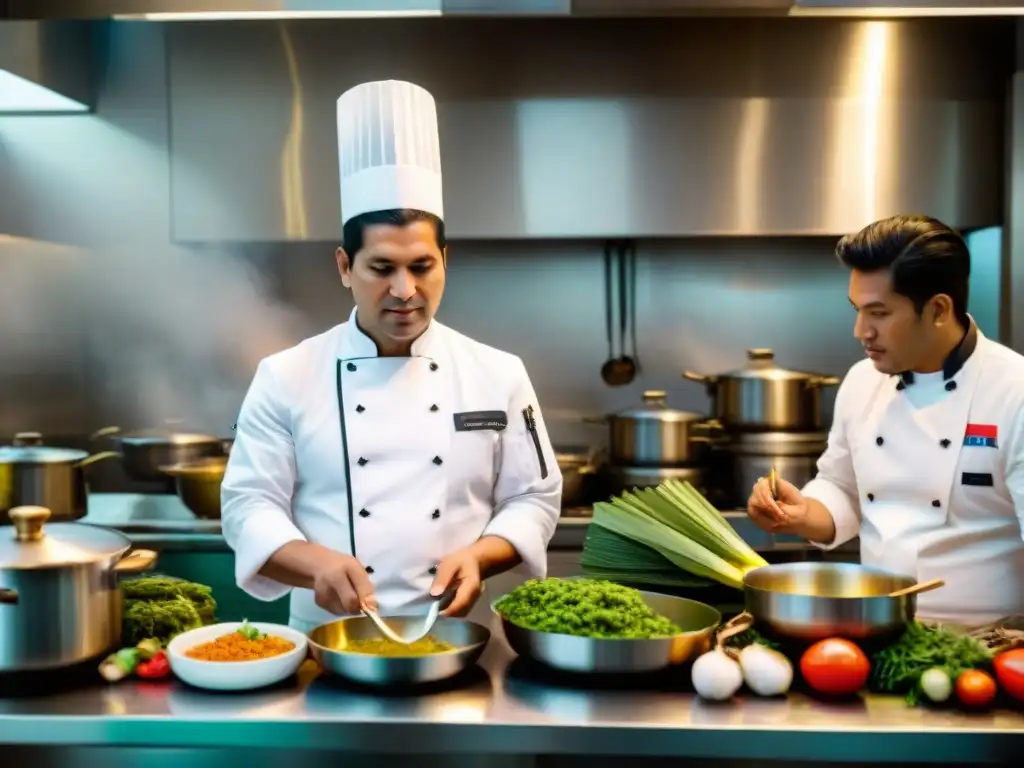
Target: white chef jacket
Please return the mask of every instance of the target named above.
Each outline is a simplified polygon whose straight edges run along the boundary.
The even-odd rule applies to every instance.
[[[853,366],[839,388],[827,449],[818,462],[816,477],[802,490],[805,496],[819,500],[831,512],[837,532],[833,543],[817,545],[829,550],[860,535],[861,562],[914,577],[921,582],[937,578],[947,581],[943,588],[917,596],[918,616],[935,620],[980,624],[1024,610],[1024,542],[1021,525],[1024,514],[1024,357],[986,338],[973,326],[962,347],[950,357],[943,371],[902,377],[881,374],[867,358]]]
[[[349,321],[261,361],[242,406],[222,487],[222,525],[225,538],[235,553],[237,583],[247,594],[270,602],[291,592],[291,624],[306,629],[336,618],[316,605],[312,590],[291,588],[258,574],[274,551],[293,540],[310,541],[359,558],[373,581],[380,609],[386,616],[419,613],[426,602],[437,564],[446,556],[490,534],[504,538],[514,546],[529,576],[546,575],[546,552],[560,513],[562,478],[528,374],[520,358],[474,341],[433,320],[406,357],[379,357],[375,343],[357,327],[354,309]]]

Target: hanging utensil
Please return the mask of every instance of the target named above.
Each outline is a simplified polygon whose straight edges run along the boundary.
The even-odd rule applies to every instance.
[[[629,290],[630,286],[628,261],[627,257],[628,247],[626,243],[620,243],[618,247],[619,299],[620,360],[621,372],[625,384],[629,384],[635,377],[637,368],[634,360],[626,351],[627,333],[630,325],[629,320],[630,313]]]
[[[634,241],[629,241],[627,247],[629,267],[629,304],[630,308],[629,317],[632,355],[631,355],[637,374],[642,370],[638,351],[637,334],[637,324],[636,320],[637,314],[637,301],[636,297],[637,291],[637,258],[636,245]]]
[[[614,282],[613,271],[613,247],[612,243],[607,243],[604,250],[605,262],[606,330],[609,349],[609,357],[602,367],[601,372],[602,378],[607,385],[615,387],[623,386],[631,382],[635,374],[635,367],[631,360],[626,361],[622,355],[616,356],[614,345],[614,312],[613,289]],[[622,353],[625,340],[625,316],[620,310],[620,326],[621,330],[620,347]],[[620,297],[622,293],[622,286],[620,285]],[[620,259],[620,274],[621,272],[621,257]]]

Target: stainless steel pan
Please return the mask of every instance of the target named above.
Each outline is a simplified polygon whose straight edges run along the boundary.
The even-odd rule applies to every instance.
[[[812,642],[831,637],[842,637],[852,640],[865,640],[889,637],[901,633],[916,615],[916,593],[891,598],[890,593],[916,586],[916,579],[880,569],[850,563],[798,562],[763,567],[749,572],[744,578],[745,612],[729,623],[731,627],[753,625],[781,638]]]
[[[612,674],[653,672],[690,661],[711,648],[715,631],[721,623],[721,614],[714,607],[692,600],[646,591],[640,591],[643,600],[651,609],[673,621],[684,630],[682,634],[667,638],[637,639],[606,639],[544,632],[521,627],[505,619],[495,607],[499,598],[492,602],[492,611],[501,618],[504,633],[511,648],[520,656],[555,669],[576,673]]]
[[[403,686],[435,682],[456,676],[477,662],[490,639],[491,633],[487,628],[469,620],[445,617],[439,618],[431,629],[431,635],[454,646],[454,651],[420,656],[390,657],[350,651],[344,649],[349,638],[380,638],[381,633],[367,616],[343,618],[318,626],[308,634],[311,654],[325,671],[362,684],[380,686]],[[422,626],[423,616],[384,617],[386,623],[401,634],[410,621]]]

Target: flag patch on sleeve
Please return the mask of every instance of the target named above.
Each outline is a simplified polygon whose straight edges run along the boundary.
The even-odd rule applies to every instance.
[[[963,445],[973,447],[986,447],[997,448],[997,425],[973,424],[968,424],[965,431],[965,435]]]

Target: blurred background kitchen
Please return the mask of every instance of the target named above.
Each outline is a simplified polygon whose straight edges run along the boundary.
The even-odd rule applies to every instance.
[[[619,464],[618,484],[675,474],[698,478],[726,510],[740,503],[743,431],[691,462],[649,455],[625,467],[601,417],[649,402],[646,412],[627,416],[626,429],[684,411],[701,420],[722,414],[704,384],[682,377],[775,365],[814,376],[841,376],[862,356],[846,294],[847,275],[832,256],[836,238],[895,212],[928,212],[965,231],[973,256],[971,311],[984,333],[1020,350],[1024,344],[1024,305],[1012,301],[1024,276],[1023,215],[1024,82],[1016,70],[1022,45],[1016,7],[962,16],[942,7],[874,19],[848,3],[765,0],[542,0],[326,3],[338,18],[296,18],[313,3],[251,3],[268,11],[243,18],[180,13],[239,7],[235,2],[0,1],[0,169],[0,443],[33,442],[98,451],[118,446],[116,439],[89,437],[103,427],[199,432],[227,440],[258,359],[345,320],[352,304],[336,276],[333,255],[340,234],[334,101],[349,86],[371,79],[406,78],[427,87],[438,101],[451,258],[441,321],[524,358],[566,468],[592,460],[591,497],[574,497],[565,515],[585,524],[586,501],[607,491],[608,462]],[[183,574],[208,584],[229,583],[230,571],[217,520],[196,520],[168,482],[140,479],[114,459],[87,467],[90,518],[114,523],[163,549],[166,570],[200,550],[217,555],[217,572]],[[813,421],[758,429],[747,449],[783,462],[789,433],[800,443],[793,472],[811,472],[830,420],[835,386],[813,387]],[[606,326],[609,298],[614,311],[614,356],[622,334],[639,367],[630,382],[613,388],[601,376],[610,354]],[[797,544],[762,536],[758,548],[800,548]],[[578,552],[580,525],[574,537],[560,538],[556,548]],[[749,360],[750,349],[772,349],[774,360]],[[155,12],[122,19],[123,10]]]

